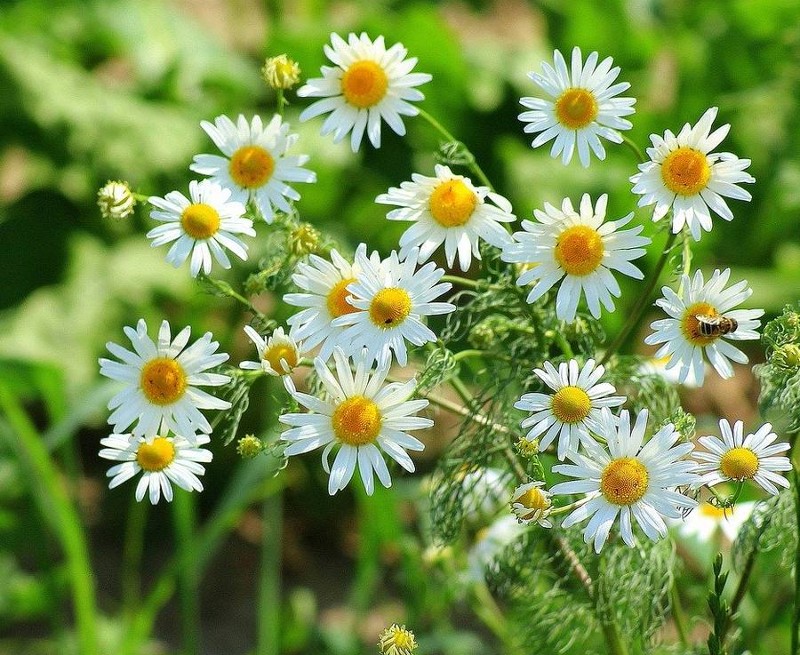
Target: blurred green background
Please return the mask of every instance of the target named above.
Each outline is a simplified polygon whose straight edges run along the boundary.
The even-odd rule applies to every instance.
[[[109,388],[97,374],[106,341],[123,342],[122,327],[144,316],[153,331],[161,318],[193,326],[195,336],[210,329],[236,362],[251,356],[237,306],[199,291],[185,269],[174,270],[143,236],[151,221],[143,208],[124,222],[103,221],[95,205],[97,189],[110,179],[126,179],[139,193],[161,195],[188,185],[192,155],[215,150],[198,125],[223,113],[269,116],[276,100],[259,76],[264,57],[286,52],[300,64],[304,77],[318,77],[330,33],[364,32],[404,44],[434,80],[423,87],[425,108],[473,150],[486,173],[523,219],[547,201],[610,193],[609,215],[616,218],[636,209],[628,180],[637,163],[627,148],[609,146],[607,161],[561,166],[545,147],[533,152],[518,120],[519,97],[538,93],[526,74],[575,45],[614,58],[637,101],[630,137],[644,148],[649,135],[695,122],[710,105],[720,107],[719,122],[733,125],[721,149],[752,159],[752,203],[731,201],[735,221],[719,221],[694,249],[697,265],[707,269],[731,266],[734,280],[748,278],[755,293],[748,306],[766,308],[769,317],[800,295],[800,11],[797,0],[689,0],[362,2],[219,0],[5,0],[0,11],[0,377],[41,435],[87,528],[101,611],[109,618],[120,613],[120,557],[133,488],[106,490],[105,465],[96,456],[105,425]],[[288,508],[283,531],[283,651],[348,654],[373,651],[377,633],[392,620],[405,621],[425,637],[426,652],[485,653],[498,649],[460,589],[428,570],[424,532],[426,491],[418,478],[401,478],[393,491],[368,500],[351,491],[329,499],[315,456],[259,484],[284,486]],[[296,152],[308,153],[319,183],[300,186],[299,215],[350,248],[360,240],[388,254],[407,225],[385,220],[386,208],[373,204],[374,197],[419,172],[431,175],[439,137],[420,119],[407,120],[406,139],[383,129],[383,148],[354,154],[318,134],[322,119],[299,125],[295,118],[307,103],[290,92],[287,119],[301,136]],[[70,623],[59,547],[41,517],[35,485],[13,449],[13,420],[0,416],[0,653],[54,652],[51,637]],[[258,545],[264,525],[258,510],[244,506],[231,524],[202,584],[201,618],[206,652],[246,653],[252,650]],[[156,572],[172,550],[168,507],[148,511],[144,563]],[[197,510],[202,519],[211,513],[238,459],[232,448],[217,448]],[[757,637],[743,641],[755,653],[783,652],[782,615],[777,608],[772,619],[759,618]],[[156,630],[151,652],[176,652],[175,606],[169,604]],[[244,423],[253,430],[270,414],[272,391],[265,384]],[[687,400],[690,410],[725,413],[725,401],[713,398],[713,387]],[[618,313],[603,318],[609,332],[618,328],[637,288],[629,281]],[[255,256],[224,276],[233,283],[243,281],[259,259]],[[738,393],[752,415],[755,394],[746,378]],[[702,612],[705,581],[686,594]],[[433,444],[419,465],[428,471],[442,444]],[[647,235],[656,234],[647,210],[636,210]],[[115,619],[103,619],[110,644],[121,628]],[[654,246],[647,267],[659,256]]]

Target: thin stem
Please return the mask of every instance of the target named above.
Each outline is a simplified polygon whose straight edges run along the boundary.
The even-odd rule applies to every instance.
[[[600,364],[605,364],[608,360],[620,347],[630,333],[638,323],[649,301],[650,297],[667,262],[677,235],[676,233],[670,231],[662,253],[654,268],[648,281],[633,308],[629,314],[628,319],[622,329],[606,350]]]
[[[276,102],[277,100],[276,112],[278,115],[283,116],[285,111],[286,101],[284,90],[281,87],[276,90]]]
[[[472,589],[475,595],[477,602],[473,608],[475,612],[483,622],[486,627],[506,646],[508,646],[509,634],[508,627],[504,616],[487,586],[485,582],[481,581],[474,585]]]
[[[137,613],[141,597],[141,567],[145,527],[148,503],[136,501],[135,497],[131,495],[131,506],[127,516],[125,536],[122,557],[122,603],[125,615],[131,617]]]
[[[455,275],[443,275],[440,280],[443,282],[449,282],[456,285],[467,287],[477,290],[504,290],[505,286],[494,284],[489,284],[484,280],[477,280]]]
[[[178,572],[178,588],[180,604],[180,614],[182,637],[182,652],[186,655],[195,655],[199,654],[200,642],[199,606],[198,600],[200,575],[196,563],[195,528],[196,518],[193,494],[180,489],[176,491],[172,506],[177,548],[182,554],[182,560]]]
[[[563,354],[571,359],[575,356],[571,346],[565,337],[563,333],[559,330],[552,331],[552,335],[555,341],[558,345],[561,350],[562,350]]]
[[[677,586],[676,586],[674,579],[670,589],[672,613],[674,621],[680,640],[681,644],[685,649],[689,647],[689,643],[688,631],[686,623],[686,617],[680,599]]]
[[[455,353],[452,360],[457,362],[471,357],[482,357],[490,353],[486,352],[488,351],[473,349],[468,349]]]
[[[266,497],[262,503],[262,550],[258,605],[258,626],[256,655],[270,655],[280,652],[280,624],[281,602],[280,592],[281,582],[281,542],[283,505],[281,492]]]
[[[628,137],[622,133],[623,143],[634,153],[638,159],[641,164],[647,161],[644,151],[633,141]]]
[[[791,644],[790,655],[797,655],[800,651],[800,535],[798,535],[798,541],[795,554],[795,583],[791,630]],[[794,462],[794,458],[792,458],[794,469],[794,495],[797,524],[800,527],[800,472]]]
[[[252,304],[251,302],[232,288],[229,284],[205,275],[201,273],[197,280],[201,280],[212,286],[224,295],[234,299],[243,305],[254,314],[258,316],[262,315]]]
[[[574,550],[573,550],[564,537],[559,535],[554,537],[555,542],[571,569],[573,573],[584,589],[590,601],[595,604],[595,598],[594,587],[592,579],[588,572],[582,564]]]

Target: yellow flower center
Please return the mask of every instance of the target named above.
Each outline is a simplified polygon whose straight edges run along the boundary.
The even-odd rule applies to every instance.
[[[438,184],[431,194],[429,202],[429,209],[434,219],[444,227],[454,227],[463,225],[468,222],[474,211],[478,201],[476,194],[466,186],[462,180],[449,180]]]
[[[232,179],[238,186],[249,189],[258,188],[267,183],[274,173],[275,163],[273,156],[261,146],[249,145],[240,148],[234,152],[230,159],[229,170]]]
[[[661,167],[661,174],[663,182],[669,190],[679,195],[686,196],[696,195],[706,187],[711,175],[711,169],[704,154],[692,148],[684,146],[672,152],[663,160]]]
[[[575,386],[566,386],[559,390],[553,397],[551,403],[551,409],[555,417],[562,423],[572,424],[581,422],[588,417],[591,407],[591,401],[585,390]]]
[[[334,434],[340,442],[353,446],[365,445],[374,441],[380,433],[381,425],[381,414],[377,405],[371,400],[362,396],[354,396],[347,399],[337,406],[332,416],[332,423]]]
[[[342,280],[336,283],[328,294],[326,299],[326,303],[329,313],[332,318],[337,318],[343,315],[355,312],[359,310],[348,302],[347,298],[352,298],[346,288],[349,284],[356,281],[356,278],[353,277]]]
[[[184,232],[194,239],[207,239],[214,235],[220,228],[221,221],[220,216],[216,209],[204,203],[191,204],[182,212],[180,221]]]
[[[742,447],[736,447],[729,450],[721,457],[720,464],[720,471],[726,476],[731,479],[741,481],[747,479],[752,479],[758,469],[759,463],[758,458],[754,452],[748,448]]]
[[[168,405],[174,403],[182,397],[187,387],[187,377],[181,365],[174,359],[162,357],[148,361],[142,368],[140,379],[140,386],[147,400],[156,405]]]
[[[142,443],[139,447],[136,456],[136,463],[144,470],[150,472],[157,472],[162,470],[171,464],[175,457],[175,449],[173,443],[165,437],[157,437],[150,443]]]
[[[704,302],[698,302],[690,305],[684,313],[681,322],[681,329],[684,336],[690,343],[696,346],[703,347],[708,345],[716,340],[719,336],[706,336],[702,334],[700,322],[696,316],[708,316],[713,317],[719,315],[714,307],[708,303]]]
[[[536,487],[532,487],[515,501],[530,511],[519,517],[526,520],[533,518],[538,514],[547,510],[551,505],[550,501],[540,488]]]
[[[606,500],[615,505],[631,505],[641,499],[647,492],[649,476],[646,468],[641,462],[634,458],[625,457],[613,460],[606,466],[601,475],[600,488]]]
[[[596,98],[589,90],[573,87],[565,90],[555,102],[555,113],[559,123],[572,130],[576,130],[586,127],[597,117],[599,109]]]
[[[720,520],[727,518],[727,516],[733,513],[733,508],[724,508],[713,505],[707,502],[701,504],[697,511],[701,514],[701,515]]]
[[[383,68],[376,62],[369,60],[363,60],[353,63],[344,73],[341,80],[341,90],[348,103],[361,109],[372,107],[382,100],[386,94],[388,87],[388,78]]]
[[[283,343],[279,343],[268,348],[264,351],[263,360],[267,361],[273,370],[281,374],[287,374],[291,372],[293,368],[297,366],[298,360],[297,350],[289,344]],[[285,360],[285,365],[281,362]]]
[[[380,637],[379,646],[381,655],[410,655],[418,647],[413,633],[402,626],[395,624],[383,632]]]
[[[387,329],[395,327],[403,322],[411,312],[411,298],[406,290],[397,287],[382,289],[376,293],[369,307],[369,314],[373,323],[379,327]]]
[[[557,262],[567,274],[577,276],[585,276],[595,271],[603,260],[605,251],[602,239],[596,230],[587,226],[579,225],[567,229],[558,237],[554,255]]]

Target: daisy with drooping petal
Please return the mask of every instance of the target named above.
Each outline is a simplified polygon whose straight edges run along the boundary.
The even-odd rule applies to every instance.
[[[364,347],[369,361],[377,360],[380,366],[389,365],[392,350],[401,367],[407,364],[406,340],[415,345],[420,346],[436,339],[436,335],[420,320],[425,316],[446,314],[455,310],[455,306],[449,303],[432,301],[452,288],[451,283],[438,283],[445,272],[430,262],[415,271],[419,253],[413,248],[405,262],[400,262],[395,250],[390,257],[378,263],[365,257],[364,253],[357,253],[356,259],[361,269],[355,281],[346,287],[352,295],[350,302],[359,311],[343,315],[332,322],[334,326],[346,326],[340,337],[340,344],[350,344],[349,353],[357,353]]]
[[[170,437],[157,436],[145,438],[129,434],[113,434],[100,441],[105,448],[100,450],[99,456],[105,459],[122,462],[108,469],[107,476],[112,478],[108,486],[111,490],[142,472],[135,494],[137,502],[141,502],[147,493],[152,505],[158,504],[162,494],[168,503],[173,499],[172,483],[187,491],[202,491],[204,487],[197,476],[204,474],[205,469],[199,462],[210,462],[213,456],[211,451],[201,447],[211,440],[206,434],[194,435],[191,440],[180,436]]]
[[[500,224],[515,221],[510,202],[484,186],[475,187],[468,178],[453,173],[449,167],[436,164],[434,178],[412,173],[412,182],[402,182],[400,188],[390,188],[388,193],[379,195],[376,199],[377,203],[400,206],[387,214],[387,219],[411,221],[415,223],[400,237],[400,259],[405,259],[412,248],[419,247],[419,263],[427,261],[435,250],[443,243],[448,267],[453,268],[456,253],[462,271],[468,270],[473,256],[480,260],[479,239],[501,248],[511,242],[510,233]]]
[[[229,249],[243,261],[247,259],[247,246],[234,234],[245,234],[252,237],[256,235],[251,220],[244,217],[245,207],[241,202],[229,202],[230,191],[209,180],[189,182],[190,199],[177,191],[170,192],[164,198],[150,197],[149,201],[156,209],[149,215],[154,219],[163,223],[148,232],[146,236],[154,241],[150,244],[155,247],[174,242],[167,255],[166,260],[177,268],[191,255],[190,273],[196,278],[201,268],[206,275],[210,274],[213,256],[223,268],[230,269],[231,263],[224,249]]]
[[[287,335],[281,327],[276,328],[270,337],[266,339],[260,336],[253,327],[246,325],[244,331],[255,346],[259,357],[259,361],[244,361],[239,364],[240,368],[247,370],[262,370],[266,373],[273,376],[281,376],[288,375],[298,364],[302,356],[300,347],[294,338],[291,330]]]
[[[411,72],[417,62],[416,58],[405,59],[408,50],[398,43],[386,50],[383,36],[379,36],[374,42],[363,32],[360,36],[350,33],[346,42],[334,32],[331,36],[331,46],[324,45],[325,54],[334,66],[323,66],[321,70],[323,77],[310,79],[298,91],[298,96],[323,98],[305,109],[300,116],[301,122],[330,112],[320,131],[323,136],[333,132],[335,142],[340,142],[349,132],[352,152],[358,151],[365,129],[372,146],[379,149],[381,142],[381,120],[385,121],[394,132],[403,137],[406,131],[401,116],[416,116],[420,111],[409,102],[423,100],[424,96],[416,87],[431,80],[431,74]]]
[[[384,384],[389,366],[380,367],[371,373],[364,358],[359,358],[355,365],[355,375],[351,370],[350,361],[340,348],[333,352],[336,375],[331,372],[322,358],[316,358],[314,364],[316,372],[323,385],[328,397],[323,399],[295,391],[293,395],[299,404],[309,409],[309,413],[289,413],[280,417],[278,421],[292,427],[281,434],[281,439],[289,443],[285,451],[286,456],[301,454],[325,446],[322,456],[323,468],[330,474],[328,489],[331,495],[345,488],[350,481],[357,465],[367,494],[372,495],[374,488],[373,472],[385,487],[391,487],[390,474],[382,455],[381,450],[411,473],[416,469],[406,450],[419,451],[424,449],[423,443],[405,431],[432,427],[433,420],[412,415],[429,405],[426,399],[409,400],[416,386],[416,380],[412,379],[404,383]],[[331,451],[338,446],[338,452],[331,466],[328,461]]]
[[[529,441],[539,440],[539,450],[543,451],[558,437],[557,455],[561,461],[568,453],[576,451],[581,441],[594,441],[589,431],[600,432],[602,428],[600,409],[621,406],[627,398],[613,395],[616,390],[609,382],[599,382],[605,370],[602,365],[595,367],[595,360],[589,359],[581,369],[575,359],[560,364],[558,370],[548,361],[544,363],[544,369],[534,369],[534,373],[549,387],[556,392],[552,395],[537,393],[524,394],[513,407],[533,414],[521,422],[521,427],[530,429],[526,436]]]
[[[544,211],[534,210],[538,222],[522,221],[524,232],[515,232],[513,242],[503,248],[502,261],[530,265],[517,279],[517,285],[524,286],[534,283],[527,297],[528,303],[533,303],[563,278],[556,299],[556,313],[559,320],[574,321],[581,294],[585,295],[590,314],[598,319],[601,314],[601,304],[609,311],[614,311],[613,296],[620,297],[621,290],[611,271],[615,270],[636,279],[643,279],[643,273],[630,262],[646,254],[644,247],[652,241],[648,238],[639,236],[642,226],[626,230],[618,230],[633,219],[633,213],[615,221],[605,221],[608,194],[601,195],[593,209],[589,194],[583,194],[578,213],[569,199],[563,199],[561,211],[546,202]]]
[[[759,339],[758,330],[763,310],[731,310],[750,296],[752,291],[744,280],[724,289],[730,276],[730,268],[721,272],[716,269],[709,281],[705,284],[702,272],[698,270],[691,280],[685,274],[682,278],[682,294],[678,294],[668,287],[662,287],[663,297],[655,302],[668,314],[669,318],[654,321],[650,326],[656,331],[644,339],[648,345],[663,344],[656,353],[655,358],[670,356],[667,370],[680,365],[679,381],[683,382],[692,376],[701,385],[704,378],[703,352],[722,378],[731,378],[734,372],[729,359],[742,364],[749,362],[747,356],[727,341]],[[729,331],[719,329],[718,320],[723,316],[736,322],[736,328]]]
[[[697,463],[683,457],[694,449],[691,443],[676,443],[680,436],[671,423],[663,427],[643,446],[648,413],[645,409],[639,413],[631,430],[629,411],[621,411],[617,430],[613,426],[610,410],[604,410],[604,421],[607,425],[607,448],[593,441],[585,442],[586,455],[572,452],[567,455],[574,464],[555,465],[552,471],[577,479],[555,485],[550,489],[553,495],[586,493],[588,500],[571,513],[561,524],[565,528],[590,519],[583,534],[585,542],[594,541],[594,550],[599,553],[607,539],[611,528],[618,516],[620,520],[620,533],[624,542],[632,548],[636,544],[632,526],[634,518],[647,537],[654,541],[666,536],[667,528],[663,518],[681,518],[681,508],[696,507],[696,501],[682,494],[676,487],[696,483],[698,476],[694,473]]]
[[[710,486],[729,481],[735,482],[752,481],[771,494],[776,495],[779,491],[776,485],[788,488],[790,483],[777,472],[792,470],[791,462],[787,457],[777,455],[790,449],[790,444],[784,442],[773,444],[778,437],[772,430],[772,424],[766,423],[754,433],[743,437],[743,421],[738,421],[732,426],[723,418],[719,423],[722,439],[712,436],[700,437],[699,442],[707,450],[695,452],[694,456],[700,463],[697,471],[702,474],[697,486],[704,484]]]
[[[191,327],[185,327],[171,340],[170,326],[166,319],[162,322],[156,343],[149,337],[144,319],[139,319],[135,330],[127,326],[123,329],[133,345],[134,351],[128,350],[112,342],[107,343],[108,350],[122,361],[116,361],[103,358],[99,360],[102,375],[124,383],[127,387],[109,400],[108,408],[114,410],[107,421],[120,434],[134,422],[133,435],[152,436],[164,427],[187,438],[197,432],[210,433],[212,428],[200,409],[228,409],[232,405],[203,391],[197,386],[220,386],[230,382],[230,376],[207,372],[230,358],[226,353],[216,353],[219,346],[209,331],[187,348]]]
[[[616,97],[631,86],[626,82],[613,84],[620,72],[620,67],[612,67],[613,59],[608,57],[598,64],[598,52],[592,52],[583,64],[580,48],[576,47],[572,50],[571,74],[562,55],[557,49],[554,53],[554,67],[546,63],[542,64],[543,74],[529,73],[529,77],[552,99],[524,97],[519,102],[530,110],[519,115],[520,120],[527,123],[524,127],[524,132],[537,134],[531,145],[536,148],[555,138],[550,155],[555,158],[561,155],[564,164],[569,164],[577,144],[579,160],[584,167],[589,167],[590,149],[600,161],[605,159],[605,150],[599,137],[622,144],[623,138],[619,131],[631,129],[632,123],[622,117],[634,114],[635,98]]]
[[[552,503],[550,499],[550,492],[542,488],[545,482],[540,481],[532,481],[518,486],[513,493],[511,501],[511,509],[521,524],[536,523],[546,528],[551,528],[552,524],[548,517],[552,509]]]
[[[282,122],[281,115],[275,115],[265,127],[258,115],[249,122],[240,114],[235,125],[225,114],[215,118],[214,123],[202,121],[201,126],[225,156],[205,154],[196,155],[190,169],[201,174],[211,176],[214,181],[231,191],[232,199],[245,204],[251,200],[265,221],[271,224],[276,210],[288,213],[292,211],[289,200],[296,201],[300,199],[300,194],[286,183],[292,182],[312,183],[316,181],[316,174],[302,167],[308,160],[308,155],[287,155],[287,151],[294,145],[298,138],[297,134],[289,133],[289,124]]]
[[[634,185],[633,193],[641,195],[638,206],[656,205],[652,221],[659,221],[673,208],[672,232],[678,233],[686,223],[694,240],[699,242],[702,230],[712,230],[710,210],[729,222],[733,215],[723,197],[749,201],[752,195],[737,184],[755,182],[754,178],[744,171],[751,163],[749,159],[741,159],[731,153],[710,153],[727,135],[731,125],[727,124],[710,133],[711,126],[717,114],[717,108],[713,107],[706,111],[694,127],[687,123],[677,136],[667,129],[663,137],[651,135],[652,148],[646,149],[651,161],[639,165],[640,172],[629,178]]]
[[[753,512],[757,502],[741,502],[733,506],[724,508],[704,502],[694,509],[683,519],[668,519],[668,524],[677,528],[680,535],[684,537],[694,537],[703,542],[707,542],[721,532],[730,543],[734,542],[741,528]]]

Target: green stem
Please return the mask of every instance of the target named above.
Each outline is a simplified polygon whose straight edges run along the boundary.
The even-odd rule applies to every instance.
[[[553,338],[558,345],[561,350],[562,350],[563,354],[571,359],[575,356],[571,346],[565,337],[563,333],[559,330],[554,330],[552,333]]]
[[[138,502],[132,494],[131,499],[131,506],[127,516],[125,536],[122,557],[122,604],[124,612],[127,617],[133,617],[138,611],[141,595],[141,578],[140,573],[143,549],[144,533],[148,504],[144,502]]]
[[[477,602],[473,605],[473,610],[483,623],[500,641],[507,649],[509,645],[509,632],[506,620],[485,582],[481,581],[473,585],[472,589]]]
[[[454,354],[452,359],[457,362],[464,359],[472,357],[482,357],[488,354],[487,351],[474,349],[467,349]]]
[[[681,644],[687,650],[689,646],[689,640],[685,614],[680,599],[677,586],[676,586],[674,579],[670,589],[671,599],[672,614]]]
[[[285,111],[286,101],[284,90],[281,87],[276,90],[276,98],[277,102],[276,113],[281,116],[283,116]]]
[[[17,437],[9,440],[9,446],[16,451],[22,465],[27,471],[26,479],[31,482],[31,486],[43,516],[61,543],[67,562],[67,569],[71,585],[77,631],[78,649],[81,655],[98,655],[94,578],[91,568],[87,544],[77,509],[73,504],[55,466],[33,424],[12,394],[4,385],[0,384],[0,405]]]
[[[684,276],[689,277],[691,268],[692,254],[690,238],[689,234],[684,231],[682,234],[682,252],[681,259],[682,257],[681,277],[677,293],[679,296],[683,294],[684,282]]]
[[[790,655],[798,655],[800,652],[800,534],[798,534],[798,541],[795,553],[795,583],[791,629],[791,642]],[[794,496],[797,525],[800,526],[800,472],[792,457],[794,469]]]
[[[663,250],[642,292],[639,296],[622,329],[606,350],[600,364],[605,364],[609,359],[621,346],[629,334],[638,323],[648,304],[652,293],[667,262],[677,235],[676,233],[670,231]]]
[[[644,163],[648,160],[643,150],[633,141],[628,137],[622,133],[623,142],[629,149],[633,151],[640,163]]]
[[[265,498],[262,504],[262,550],[258,605],[258,619],[256,655],[270,655],[280,652],[280,621],[281,599],[280,595],[281,579],[281,543],[283,506],[281,493],[276,493]]]
[[[494,284],[489,284],[484,280],[477,280],[454,275],[443,275],[440,280],[442,282],[449,282],[453,284],[477,290],[504,290],[505,286]]]
[[[185,655],[195,655],[199,654],[200,644],[199,604],[198,602],[200,574],[196,565],[197,555],[195,541],[196,516],[194,498],[192,494],[181,489],[176,489],[172,507],[177,550],[181,553],[181,564],[177,570],[180,607],[180,615],[183,647],[181,652]]]

